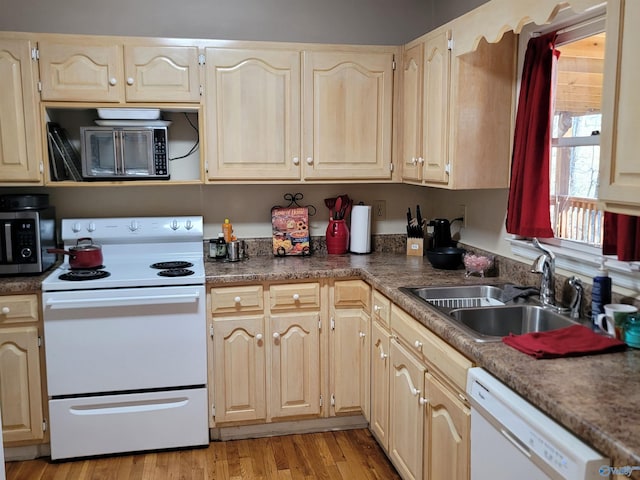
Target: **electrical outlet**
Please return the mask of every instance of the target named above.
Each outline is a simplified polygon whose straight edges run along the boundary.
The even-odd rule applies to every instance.
[[[462,217],[461,225],[463,228],[467,226],[467,209],[466,205],[462,204],[461,204],[459,205],[458,206],[458,212],[456,216],[456,218],[458,217]]]
[[[373,211],[373,216],[375,220],[385,220],[386,218],[386,201],[384,200],[375,200],[374,203],[373,207],[374,213]]]

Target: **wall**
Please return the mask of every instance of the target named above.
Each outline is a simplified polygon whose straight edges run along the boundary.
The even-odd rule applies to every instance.
[[[402,44],[432,29],[432,0],[187,0],[183,1],[167,0],[68,0],[64,1],[30,0],[0,0],[0,30],[63,33],[177,37],[336,43],[389,44]]]

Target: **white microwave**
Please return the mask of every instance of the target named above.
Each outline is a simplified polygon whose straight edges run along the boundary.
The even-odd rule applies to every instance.
[[[126,180],[143,179],[170,179],[167,146],[167,127],[147,126],[97,127],[81,127],[82,167],[83,178],[87,180],[110,179]]]

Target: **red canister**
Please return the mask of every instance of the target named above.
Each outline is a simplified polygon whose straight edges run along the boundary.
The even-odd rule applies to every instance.
[[[347,253],[349,242],[349,230],[346,224],[345,220],[336,220],[330,219],[326,232],[326,241],[328,254],[342,254]]]

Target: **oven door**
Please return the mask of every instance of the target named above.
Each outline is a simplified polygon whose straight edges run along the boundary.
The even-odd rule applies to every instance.
[[[206,385],[206,302],[204,286],[162,287],[43,292],[44,323],[48,390],[51,397]]]

